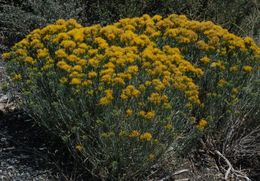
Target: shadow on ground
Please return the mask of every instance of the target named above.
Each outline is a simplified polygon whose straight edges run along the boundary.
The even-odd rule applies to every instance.
[[[80,169],[69,155],[65,148],[62,144],[61,141],[42,128],[34,124],[33,120],[24,112],[20,110],[13,110],[15,111],[4,113],[0,110],[0,159],[1,163],[0,168],[0,180],[24,180],[83,180],[83,177],[80,173]],[[85,179],[88,176],[84,175]]]

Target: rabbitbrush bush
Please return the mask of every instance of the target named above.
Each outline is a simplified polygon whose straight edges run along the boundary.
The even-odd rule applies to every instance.
[[[24,105],[37,117],[36,121],[59,136],[68,147],[73,155],[94,175],[100,178],[114,180],[120,179],[125,180],[141,177],[169,148],[176,150],[186,147],[190,140],[210,128],[215,129],[225,121],[225,116],[232,114],[232,109],[239,101],[239,97],[246,89],[247,83],[256,80],[258,75],[260,50],[251,38],[247,37],[243,39],[210,22],[201,22],[188,20],[185,16],[173,15],[166,18],[157,15],[153,17],[146,15],[139,18],[123,19],[116,23],[106,26],[95,25],[87,27],[83,27],[74,20],[60,20],[44,28],[34,30],[24,39],[15,45],[9,53],[3,54],[3,59],[7,61],[9,73],[22,93]]]

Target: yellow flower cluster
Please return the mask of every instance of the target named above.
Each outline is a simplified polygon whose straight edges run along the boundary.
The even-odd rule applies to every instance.
[[[33,31],[24,39],[16,44],[9,53],[3,53],[3,59],[14,61],[24,67],[35,70],[44,75],[53,71],[57,77],[57,82],[72,89],[76,88],[80,92],[87,96],[96,96],[96,105],[107,109],[110,105],[118,107],[124,105],[124,116],[132,120],[136,115],[147,120],[154,120],[161,114],[159,110],[163,110],[171,112],[178,99],[182,99],[183,105],[191,109],[193,105],[203,107],[200,91],[204,88],[198,86],[204,79],[209,69],[216,71],[229,71],[233,73],[241,70],[247,73],[254,71],[252,63],[247,62],[242,65],[237,65],[228,60],[227,55],[237,56],[241,53],[246,55],[251,53],[254,57],[260,57],[260,49],[251,38],[247,37],[243,39],[210,22],[204,22],[192,21],[182,15],[173,15],[163,18],[158,15],[151,17],[147,14],[140,17],[123,19],[111,25],[104,26],[96,25],[83,27],[74,20],[59,20],[53,24]],[[222,87],[230,83],[221,76],[215,85]],[[20,77],[33,77],[22,74],[29,72],[16,72],[17,74],[13,79],[25,81]],[[140,140],[149,140],[153,137],[147,133],[140,136]],[[172,125],[165,121],[162,125],[170,131]],[[200,128],[205,127],[207,121],[203,120],[198,123]],[[133,131],[130,137],[141,134]]]
[[[153,137],[151,133],[147,132],[146,132],[141,135],[140,136],[140,140],[145,141],[151,141],[152,137]]]
[[[204,119],[200,119],[198,123],[197,128],[200,130],[202,130],[207,126],[208,122]]]
[[[131,138],[139,137],[141,133],[139,131],[135,130],[133,130],[129,135],[130,139]]]
[[[127,116],[132,116],[133,114],[133,110],[131,109],[127,109],[126,112]]]
[[[124,89],[123,89],[120,97],[122,98],[120,99],[126,100],[132,97],[138,97],[140,95],[140,91],[137,89],[136,89],[134,85],[129,85]]]
[[[250,37],[241,38],[210,22],[201,22],[189,20],[186,16],[173,14],[165,18],[158,15],[151,17],[147,14],[140,17],[122,19],[116,23],[106,26],[96,25],[83,27],[74,20],[60,20],[41,29],[36,29],[15,45],[10,52],[3,54],[2,58],[7,61],[11,76],[21,88],[21,92],[26,100],[27,106],[37,113],[39,118],[48,118],[38,121],[65,139],[71,150],[83,157],[79,160],[89,159],[99,171],[100,166],[105,163],[101,170],[111,170],[111,162],[117,176],[113,175],[109,178],[124,178],[116,172],[128,170],[126,163],[130,162],[134,165],[150,165],[143,161],[156,161],[178,137],[185,133],[185,138],[193,137],[197,130],[190,127],[194,125],[198,130],[203,131],[212,120],[220,120],[219,116],[235,104],[245,89],[240,84],[246,83],[259,68],[260,49]],[[186,140],[181,138],[180,144],[185,144]],[[115,158],[115,148],[118,153]],[[124,166],[118,169],[117,165]],[[54,96],[49,99],[48,95]],[[214,124],[207,127],[212,128]]]
[[[208,64],[210,61],[210,59],[206,56],[203,57],[199,60],[205,64]]]
[[[102,105],[106,105],[110,103],[113,99],[113,90],[112,90],[108,89],[110,90],[105,90],[105,93],[106,95],[100,99],[99,104]]]
[[[228,82],[226,80],[222,79],[220,81],[219,79],[218,86],[220,87],[224,87]]]
[[[22,80],[22,78],[21,74],[15,74],[12,79],[16,81],[18,81]]]
[[[75,147],[75,148],[78,152],[82,152],[84,148],[81,144],[77,144]]]
[[[248,73],[252,71],[254,69],[250,66],[246,65],[247,66],[243,66],[243,71],[247,72]]]
[[[134,130],[129,134],[129,138],[138,138],[142,141],[151,141],[153,137],[151,133],[150,132],[146,132],[142,134],[141,135],[140,131],[136,130]]]
[[[150,120],[154,118],[156,116],[155,111],[150,111],[146,112],[144,111],[140,111],[139,114],[141,117],[146,119]]]

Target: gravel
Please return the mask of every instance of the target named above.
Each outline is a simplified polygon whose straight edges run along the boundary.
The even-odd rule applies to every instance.
[[[3,181],[25,181],[29,180],[38,181],[52,180],[51,177],[51,172],[48,170],[44,169],[40,169],[40,164],[42,161],[41,157],[36,158],[34,154],[36,153],[25,152],[26,148],[27,147],[21,148],[23,146],[17,147],[15,143],[15,138],[8,133],[8,128],[4,125],[3,125],[1,120],[0,123],[0,176],[0,180]]]

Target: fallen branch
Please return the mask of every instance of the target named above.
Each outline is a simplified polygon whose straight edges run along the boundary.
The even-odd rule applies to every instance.
[[[228,169],[226,170],[224,179],[227,180],[228,180],[229,175],[232,174],[236,176],[236,177],[243,178],[248,181],[251,181],[251,179],[250,179],[242,173],[239,171],[234,169],[232,165],[228,159],[222,154],[219,151],[215,150],[215,153],[219,156],[225,161],[228,166]]]
[[[177,175],[187,172],[189,172],[189,170],[187,169],[182,169],[184,170],[180,170],[175,172],[169,176],[165,177],[158,181],[163,181],[168,180],[174,176]],[[177,181],[187,181],[190,179],[186,178],[184,179],[180,179]]]

